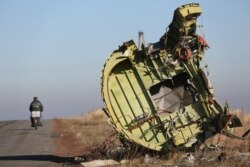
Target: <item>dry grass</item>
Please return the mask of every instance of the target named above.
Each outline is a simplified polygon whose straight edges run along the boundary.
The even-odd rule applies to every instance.
[[[56,141],[57,147],[56,154],[60,156],[77,156],[86,155],[91,152],[97,156],[99,156],[102,151],[104,143],[110,136],[114,132],[113,128],[108,125],[107,121],[107,117],[102,110],[96,110],[88,113],[81,117],[74,118],[60,119],[55,119],[56,125],[56,130],[60,138]],[[190,165],[192,166],[219,166],[223,167],[228,166],[247,166],[249,159],[243,160],[235,158],[239,153],[245,152],[250,153],[250,139],[243,141],[238,140],[226,137],[219,134],[207,140],[206,143],[215,144],[213,145],[218,145],[223,149],[217,150],[210,150],[208,149],[204,150],[196,149],[196,151],[191,153],[196,157],[197,163]],[[152,165],[155,166],[174,165],[178,164],[191,166],[187,163],[182,161],[187,155],[187,152],[185,151],[176,150],[162,157],[158,156],[157,163]],[[236,113],[243,123],[243,127],[235,129],[234,133],[241,136],[244,132],[250,128],[250,114],[246,113],[241,110],[237,110],[232,113]],[[131,159],[129,166],[137,166],[144,163],[144,155],[150,152],[146,152],[139,154],[136,159]],[[211,161],[211,162],[206,161],[202,162],[199,160],[205,157],[206,160],[210,160],[219,157],[222,152],[226,154],[227,157],[231,157],[231,160],[224,161],[218,162]]]
[[[90,112],[81,117],[74,118],[60,119],[56,119],[55,122],[55,129],[57,133],[60,137],[56,142],[58,146],[56,152],[57,155],[64,156],[78,156],[83,154],[91,148],[96,146],[102,143],[110,133],[111,129],[107,122],[107,117],[103,111],[102,110],[98,110],[96,111]]]

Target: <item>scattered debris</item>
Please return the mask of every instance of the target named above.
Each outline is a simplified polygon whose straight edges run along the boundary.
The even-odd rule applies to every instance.
[[[221,149],[219,145],[217,144],[208,144],[205,146],[211,150],[220,150]]]
[[[144,158],[144,163],[148,164],[152,162],[149,155],[147,153]]]
[[[116,165],[120,165],[120,163],[111,159],[109,160],[94,160],[89,162],[85,162],[81,163],[84,167],[96,167],[109,166]]]
[[[184,159],[185,162],[192,163],[192,165],[195,161],[196,160],[192,153],[188,153],[186,157]]]
[[[85,160],[85,158],[81,157],[74,157],[74,161],[78,163],[86,161]]]

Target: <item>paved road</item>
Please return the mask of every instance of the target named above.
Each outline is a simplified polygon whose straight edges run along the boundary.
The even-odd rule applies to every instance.
[[[54,139],[57,137],[53,131],[53,121],[49,120],[43,121],[44,126],[40,127],[36,130],[30,127],[30,121],[6,121],[0,122],[0,167],[54,167],[63,166],[64,162],[70,161],[71,158],[63,157],[59,157],[53,154],[55,147]]]

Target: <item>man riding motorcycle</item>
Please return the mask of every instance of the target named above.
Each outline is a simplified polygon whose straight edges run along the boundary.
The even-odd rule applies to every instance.
[[[38,97],[34,97],[34,98],[30,105],[29,109],[31,113],[30,119],[31,121],[31,127],[34,127],[34,121],[32,117],[33,116],[38,117],[38,126],[42,126],[41,119],[41,113],[43,110],[44,109],[42,104],[38,99]]]

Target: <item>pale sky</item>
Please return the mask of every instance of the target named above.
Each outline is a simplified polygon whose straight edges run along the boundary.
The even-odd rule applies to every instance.
[[[38,96],[45,109],[43,116],[47,118],[78,116],[95,109],[103,107],[100,89],[101,70],[108,56],[124,42],[132,39],[137,43],[139,30],[143,31],[146,42],[150,43],[158,41],[165,31],[172,19],[174,10],[181,5],[192,2],[198,2],[204,11],[198,22],[204,26],[202,32],[211,48],[206,52],[205,59],[210,71],[210,77],[215,90],[215,94],[221,105],[228,99],[232,108],[243,108],[250,112],[250,91],[249,87],[250,83],[250,51],[249,47],[250,41],[250,0],[222,0],[218,1],[198,0],[189,1],[185,0],[128,0],[124,1],[120,0],[35,0],[0,0],[0,120],[29,119],[28,107],[34,96]]]

